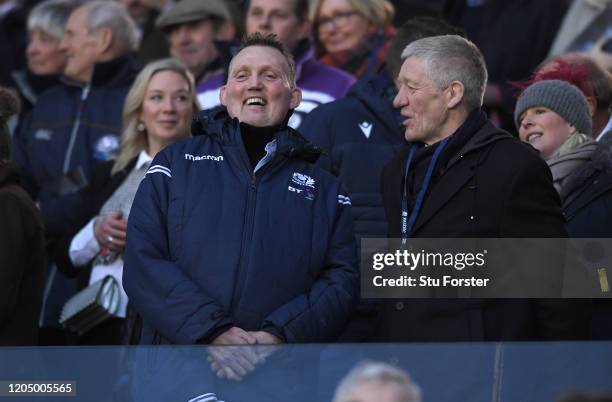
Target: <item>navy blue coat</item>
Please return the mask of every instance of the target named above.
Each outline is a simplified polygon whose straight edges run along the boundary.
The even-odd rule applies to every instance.
[[[561,191],[561,197],[564,215],[567,221],[567,229],[570,237],[585,238],[612,238],[612,140],[605,136],[591,155],[591,159],[578,169],[568,178]],[[593,316],[591,322],[591,339],[608,340],[612,339],[612,299],[594,299],[593,304]],[[608,267],[608,278],[611,272]]]
[[[276,135],[277,148],[272,159],[257,173],[252,172],[242,141],[238,121],[229,119],[225,111],[199,113],[191,131],[204,134],[169,146],[156,156],[136,195],[128,225],[127,244],[124,259],[124,287],[133,305],[143,318],[142,343],[175,343],[188,344],[210,340],[224,328],[234,325],[246,330],[265,330],[279,336],[288,342],[313,342],[332,341],[339,335],[358,297],[358,275],[356,249],[350,213],[350,201],[337,179],[310,163],[319,151],[289,127]]]
[[[383,168],[398,152],[407,147],[401,126],[391,102],[394,91],[392,82],[383,71],[377,78],[369,80],[360,80],[351,88],[346,98],[320,106],[307,115],[299,130],[306,138],[323,148],[325,152],[316,164],[333,173],[346,185],[352,202],[355,231],[358,240],[362,237],[384,237],[387,233],[387,228],[380,190],[380,178]]]
[[[81,84],[67,81],[44,92],[25,121],[14,143],[14,158],[20,168],[25,188],[40,206],[48,237],[57,238],[73,224],[79,199],[78,194],[91,179],[96,164],[110,159],[118,148],[122,125],[122,112],[124,99],[135,77],[136,71],[130,57],[125,56],[109,62],[97,64],[88,90]]]

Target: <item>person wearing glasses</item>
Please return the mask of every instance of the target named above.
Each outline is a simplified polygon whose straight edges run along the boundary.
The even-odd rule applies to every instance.
[[[395,33],[395,28],[391,25],[394,13],[394,6],[388,0],[316,0],[312,6],[315,37],[319,50],[319,58],[321,62],[337,67],[348,72],[358,78],[375,74],[385,62],[387,50],[391,39]]]

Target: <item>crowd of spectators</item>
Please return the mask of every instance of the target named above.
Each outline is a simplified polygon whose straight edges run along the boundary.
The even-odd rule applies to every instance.
[[[611,237],[612,229],[612,108],[611,1],[563,0],[449,0],[445,1],[327,0],[0,0],[0,86],[13,89],[0,91],[0,240],[0,284],[4,290],[0,299],[0,344],[120,344],[139,331],[140,308],[155,318],[144,297],[134,310],[123,288],[123,253],[127,240],[128,215],[137,190],[155,155],[172,143],[208,130],[195,115],[202,110],[209,117],[228,108],[226,88],[242,35],[273,34],[293,58],[294,81],[301,90],[301,102],[290,105],[287,117],[274,122],[274,132],[286,125],[297,130],[322,153],[315,165],[340,179],[351,207],[356,242],[368,237],[400,237],[400,198],[383,206],[383,196],[395,195],[404,181],[404,160],[388,166],[397,155],[406,155],[411,142],[404,135],[408,96],[397,95],[405,47],[421,38],[449,35],[466,38],[481,51],[486,67],[482,108],[497,128],[507,132],[536,149],[550,170],[541,171],[543,183],[551,172],[555,191],[529,189],[533,197],[544,194],[542,204],[564,212],[553,219],[560,229],[522,231],[543,221],[511,222],[513,236],[538,234],[583,237]],[[427,323],[433,310],[457,320],[458,305],[415,300],[411,313],[404,303],[382,306],[375,304],[360,303],[339,339],[346,341],[461,340],[474,338],[435,335],[407,320]],[[74,294],[108,275],[115,279],[120,291],[120,306],[114,316],[85,334],[73,334],[60,326],[61,309]],[[565,339],[612,339],[612,309],[606,301],[590,305],[584,331],[578,329]],[[268,155],[268,148],[245,137],[237,143],[247,148],[246,158],[255,170]],[[435,231],[430,225],[424,233],[442,237],[456,213],[437,213]],[[465,118],[476,125],[487,120],[468,99]],[[498,316],[485,324],[495,326],[501,314],[516,314],[516,304],[508,309],[488,306],[488,313]],[[533,163],[529,158],[510,161],[507,153],[493,163]],[[502,192],[479,204],[506,202]],[[508,339],[494,328],[484,340]],[[549,339],[539,333],[527,331],[526,339]],[[192,341],[212,340],[219,333],[213,331]],[[473,303],[466,303],[466,323],[473,314]],[[263,132],[242,126],[242,130],[259,136]],[[272,332],[280,340],[296,338]],[[413,337],[406,335],[417,328],[424,330]],[[250,147],[262,147],[253,157]],[[340,390],[336,400],[347,400]],[[457,68],[449,61],[445,71]],[[503,236],[502,230],[485,233]],[[417,389],[411,400],[419,400]]]

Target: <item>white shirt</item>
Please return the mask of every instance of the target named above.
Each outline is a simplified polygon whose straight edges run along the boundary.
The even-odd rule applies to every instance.
[[[72,263],[75,267],[86,266],[100,251],[100,247],[94,235],[94,224],[99,215],[93,219],[75,235],[71,242],[69,250],[69,255]],[[97,265],[93,266],[89,282],[91,284],[103,278],[107,275],[113,276],[117,281],[119,285],[121,297],[118,310],[116,315],[125,319],[126,315],[128,298],[123,288],[122,283],[123,260],[120,256],[115,261],[108,265]],[[134,169],[139,169],[146,163],[153,160],[144,150],[140,153]]]

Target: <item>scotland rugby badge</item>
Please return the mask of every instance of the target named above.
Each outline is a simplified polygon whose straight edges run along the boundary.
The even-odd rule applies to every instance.
[[[294,171],[292,178],[292,182],[299,185],[312,188],[314,189],[315,181],[314,179],[307,175],[301,173],[295,172]]]
[[[112,134],[105,134],[99,138],[94,147],[94,159],[105,161],[110,159],[114,156],[116,152],[119,147],[119,139],[116,135]]]

